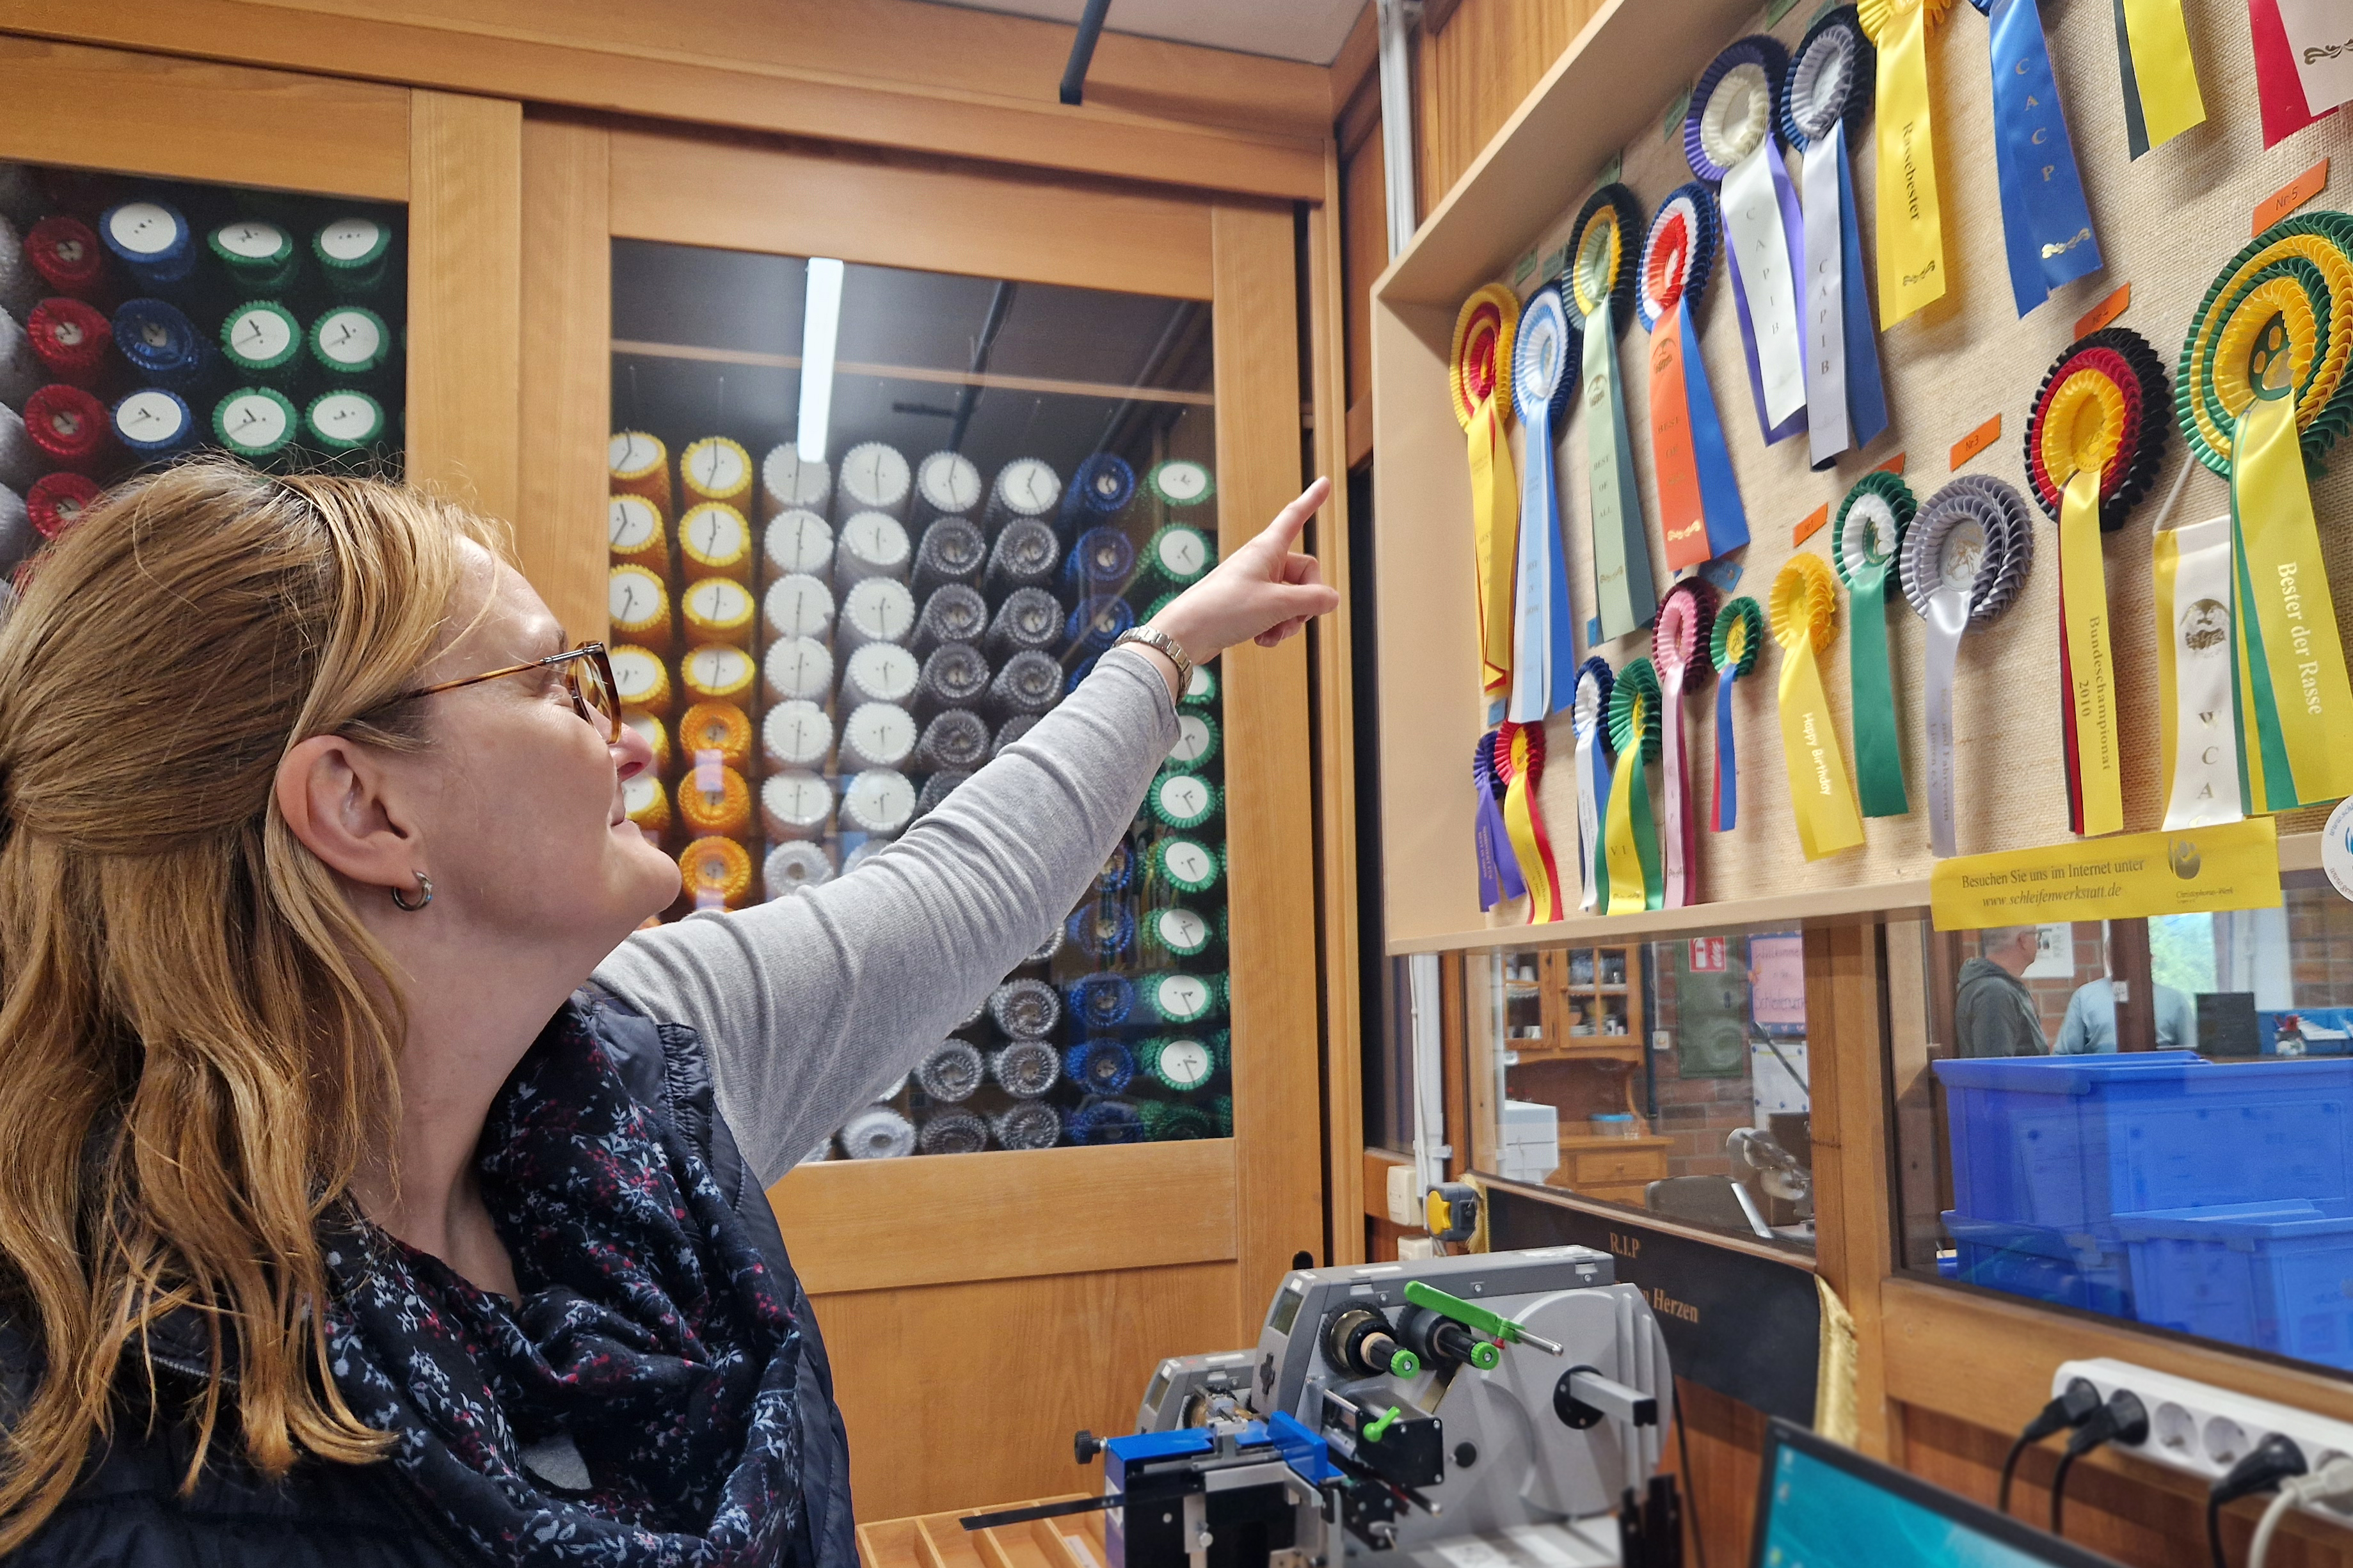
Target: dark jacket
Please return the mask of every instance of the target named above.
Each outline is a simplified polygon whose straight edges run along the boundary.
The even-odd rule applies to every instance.
[[[461,1568],[481,1560],[443,1531],[408,1483],[388,1464],[352,1467],[305,1459],[282,1483],[268,1482],[246,1466],[231,1416],[225,1420],[193,1495],[177,1495],[193,1447],[191,1430],[178,1422],[119,1421],[116,1438],[39,1533],[9,1561],[34,1568],[102,1563],[141,1568]],[[806,1338],[799,1374],[803,1422],[803,1524],[788,1568],[857,1568],[846,1438],[818,1324],[790,1262],[765,1192],[745,1166],[714,1100],[707,1052],[693,1028],[648,1019],[599,989],[580,993],[592,1029],[637,1099],[665,1119],[697,1150],[781,1278],[792,1282],[793,1307]],[[165,1323],[154,1338],[159,1375],[182,1381],[181,1398],[201,1389],[206,1363],[201,1328],[192,1320]],[[17,1327],[0,1316],[0,1373],[15,1405],[34,1376],[30,1344]]]
[[[2032,995],[2021,981],[1990,960],[1977,956],[1966,962],[1957,974],[1955,1020],[1957,1053],[1967,1058],[1994,1058],[2045,1055],[2049,1050]]]

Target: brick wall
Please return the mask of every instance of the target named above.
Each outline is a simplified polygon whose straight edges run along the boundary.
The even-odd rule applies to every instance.
[[[2295,1004],[2299,1006],[2353,1006],[2353,905],[2327,886],[2288,889],[2284,896],[2291,948],[2291,974]]]
[[[1749,1077],[1685,1079],[1680,1074],[1676,1051],[1651,1051],[1659,1112],[1653,1131],[1672,1140],[1669,1152],[1670,1176],[1732,1174],[1724,1140],[1732,1130],[1755,1124],[1753,1084]],[[1656,1010],[1649,1028],[1672,1032],[1677,1027],[1677,1001],[1674,979],[1678,944],[1654,943],[1644,949],[1656,995]],[[1745,963],[1745,943],[1731,943],[1728,963]]]

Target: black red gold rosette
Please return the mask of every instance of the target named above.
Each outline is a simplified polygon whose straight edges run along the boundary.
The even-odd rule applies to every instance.
[[[1741,38],[1718,55],[1702,74],[1693,92],[1684,124],[1684,149],[1694,174],[1710,184],[1720,184],[1733,167],[1777,132],[1782,117],[1781,91],[1789,67],[1786,47],[1769,36],[1761,34]]]
[[[1632,319],[1640,236],[1643,228],[1639,200],[1624,184],[1609,184],[1596,191],[1581,208],[1574,226],[1561,280],[1564,301],[1580,327],[1607,305],[1610,307],[1612,329],[1621,332]]]
[[[1461,308],[1453,335],[1450,366],[1451,398],[1459,424],[1469,432],[1482,403],[1491,403],[1499,417],[1507,416],[1512,407],[1511,388],[1512,354],[1519,309],[1518,299],[1507,286],[1493,282],[1474,291]]]
[[[2288,217],[2253,240],[2221,271],[2194,316],[2179,363],[2176,403],[2179,426],[2196,458],[2218,474],[2230,475],[2233,431],[2255,392],[2247,374],[2258,335],[2275,316],[2285,326],[2299,438],[2308,468],[2317,464],[2353,421],[2353,378],[2347,370],[2353,354],[2353,215],[2324,211]]]
[[[1692,181],[1670,193],[1653,216],[1642,245],[1641,261],[1634,279],[1634,298],[1639,318],[1646,330],[1653,329],[1687,296],[1695,310],[1704,297],[1721,247],[1721,226],[1712,191],[1703,184]]]
[[[2024,499],[2013,487],[1992,476],[1972,474],[1957,477],[1935,493],[1922,508],[1906,534],[1900,565],[1903,592],[1917,614],[1927,616],[1929,596],[1939,586],[1965,587],[1969,591],[1969,624],[1981,627],[2001,615],[2014,600],[2032,563],[2034,528]]]
[[[1875,50],[1862,26],[1855,5],[1835,6],[1814,22],[1791,56],[1781,95],[1781,132],[1788,142],[1803,153],[1843,119],[1850,145],[1858,145],[1862,122],[1869,117],[1874,95],[1876,64]]]
[[[2160,414],[2169,404],[2169,389],[2161,360],[2148,342],[2131,329],[2109,327],[2089,334],[2063,352],[2042,381],[2028,419],[2023,444],[2024,464],[2033,496],[2050,518],[2059,520],[2063,489],[2070,477],[2095,464],[2101,468],[2099,525],[2103,531],[2117,530],[2154,482],[2163,458],[2167,426]]]

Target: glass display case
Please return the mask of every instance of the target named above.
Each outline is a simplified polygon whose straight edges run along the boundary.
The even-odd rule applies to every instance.
[[[1814,1237],[1804,942],[1798,932],[1743,932],[1620,945],[1567,944],[1473,955],[1468,972],[1486,976],[1485,1028],[1473,1001],[1472,1044],[1489,1043],[1493,1111],[1479,1147],[1491,1151],[1490,1173],[1770,1244],[1810,1249]]]
[[[17,163],[0,163],[0,570],[15,570],[38,544],[62,531],[107,483],[197,451],[218,451],[279,471],[331,468],[398,476],[405,434],[406,213],[396,205]]]
[[[619,238],[614,242],[609,609],[617,679],[660,766],[631,785],[631,816],[681,864],[684,889],[671,915],[771,899],[854,873],[1072,691],[1106,649],[1215,563],[1218,514],[1210,308],[1207,302]],[[1128,835],[1084,897],[909,1079],[845,1124],[829,1152],[854,1159],[1231,1136],[1220,674],[1202,667],[1179,702],[1179,740]]]

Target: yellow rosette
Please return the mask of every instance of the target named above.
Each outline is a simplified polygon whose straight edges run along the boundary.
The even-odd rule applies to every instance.
[[[1831,569],[1820,557],[1803,552],[1791,558],[1774,580],[1767,609],[1772,637],[1784,651],[1778,686],[1779,718],[1792,805],[1803,853],[1810,861],[1862,845],[1864,839],[1862,819],[1839,744],[1818,661],[1835,637],[1837,587]]]
[[[1951,0],[1858,0],[1858,20],[1876,50],[1876,189],[1878,292],[1883,327],[1893,325],[1944,296],[1946,271],[1927,72],[1927,37],[1944,20]]]
[[[1509,689],[1514,622],[1514,574],[1517,552],[1518,493],[1506,437],[1512,408],[1510,384],[1513,346],[1519,309],[1517,298],[1505,285],[1491,283],[1475,291],[1461,309],[1453,335],[1449,384],[1458,420],[1466,433],[1472,497],[1483,691],[1495,696]]]

